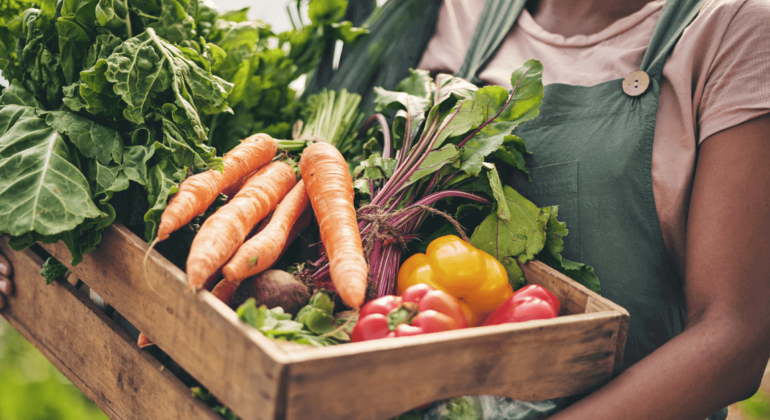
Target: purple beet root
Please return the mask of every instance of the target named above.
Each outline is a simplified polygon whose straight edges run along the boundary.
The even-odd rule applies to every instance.
[[[251,297],[255,298],[257,307],[264,305],[271,309],[279,306],[283,308],[284,312],[294,315],[309,302],[310,296],[308,288],[289,273],[279,270],[268,270],[255,276],[250,277],[242,281],[235,293],[231,307],[237,308],[246,300]]]

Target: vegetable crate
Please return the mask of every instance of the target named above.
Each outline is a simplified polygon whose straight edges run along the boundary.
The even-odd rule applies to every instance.
[[[523,266],[528,283],[543,285],[559,297],[565,315],[557,318],[318,348],[273,342],[239,319],[234,311],[207,292],[190,292],[185,273],[153,250],[143,265],[147,244],[120,224],[106,228],[102,244],[76,267],[67,267],[242,419],[389,419],[410,409],[435,400],[464,395],[495,395],[527,400],[540,400],[589,392],[608,381],[621,367],[629,317],[627,311],[536,260]],[[46,286],[39,273],[43,260],[31,251],[11,252],[3,239],[0,245],[14,265],[17,290],[3,315],[112,419],[205,419],[222,418],[191,396],[190,390],[148,353],[139,350],[133,340],[94,305],[65,282]],[[41,246],[66,266],[71,257],[62,243]]]

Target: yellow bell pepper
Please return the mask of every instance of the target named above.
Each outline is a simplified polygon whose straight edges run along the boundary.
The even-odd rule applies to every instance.
[[[429,244],[425,254],[417,253],[405,261],[399,270],[397,287],[399,296],[406,289],[414,284],[423,283],[436,289],[444,291],[459,299],[463,311],[470,326],[481,325],[492,312],[513,294],[513,289],[508,280],[508,276],[502,264],[490,255],[453,235],[448,235],[436,239]]]

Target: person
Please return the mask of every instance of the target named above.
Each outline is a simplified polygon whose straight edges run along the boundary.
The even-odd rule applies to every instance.
[[[494,84],[510,88],[511,72],[531,57],[542,62],[545,93],[539,116],[514,130],[533,153],[527,164],[534,181],[510,180],[515,188],[538,206],[559,205],[559,216],[571,231],[565,239],[565,257],[593,266],[601,281],[602,295],[629,309],[630,323],[622,373],[603,387],[551,417],[555,419],[725,419],[727,405],[750,396],[758,389],[770,352],[770,178],[770,0],[454,0],[424,1],[421,16],[387,20],[388,8],[406,10],[413,5],[405,0],[386,3],[378,19],[400,26],[389,32],[371,21],[371,39],[344,52],[336,73],[322,83],[332,88],[348,87],[366,95],[366,85],[393,89],[410,67],[458,75],[479,85]],[[392,55],[377,47],[379,33],[387,33]],[[357,71],[365,61],[379,60],[380,70]]]
[[[12,266],[4,255],[0,251],[0,312],[7,306],[7,298],[12,295],[13,291],[12,274]]]

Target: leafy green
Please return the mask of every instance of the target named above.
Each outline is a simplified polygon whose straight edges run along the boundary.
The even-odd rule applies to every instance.
[[[59,278],[64,277],[69,273],[68,269],[59,262],[59,261],[52,257],[49,257],[45,262],[42,267],[40,274],[45,278],[46,285],[49,285]]]
[[[333,315],[334,305],[327,293],[320,291],[316,291],[306,306],[301,309],[293,321],[291,314],[286,314],[281,307],[270,309],[263,305],[257,308],[253,298],[247,300],[237,310],[239,318],[272,339],[292,341],[301,344],[316,346],[324,346],[337,344],[350,341],[350,334],[357,318],[357,314],[351,315],[356,317],[349,321],[346,317],[336,319]]]
[[[92,201],[88,183],[85,177],[72,162],[73,158],[63,137],[42,118],[36,116],[33,108],[14,105],[0,107],[0,152],[0,230],[15,236],[23,235],[32,231],[45,235],[52,235],[71,230],[88,218],[105,216]]]
[[[474,231],[470,239],[471,244],[495,257],[502,263],[509,275],[509,281],[520,278],[522,274],[516,260],[523,263],[532,259],[544,248],[546,239],[545,228],[549,215],[523,197],[511,187],[505,185],[504,190],[505,199],[511,214],[509,222],[500,218],[497,213],[490,214]]]
[[[562,238],[568,234],[566,223],[557,221],[558,211],[558,206],[552,206],[541,209],[550,215],[546,225],[546,233],[545,252],[538,255],[538,259],[545,262],[564,274],[568,276],[597,293],[602,292],[598,278],[594,273],[593,267],[566,259],[561,256],[564,247]]]

